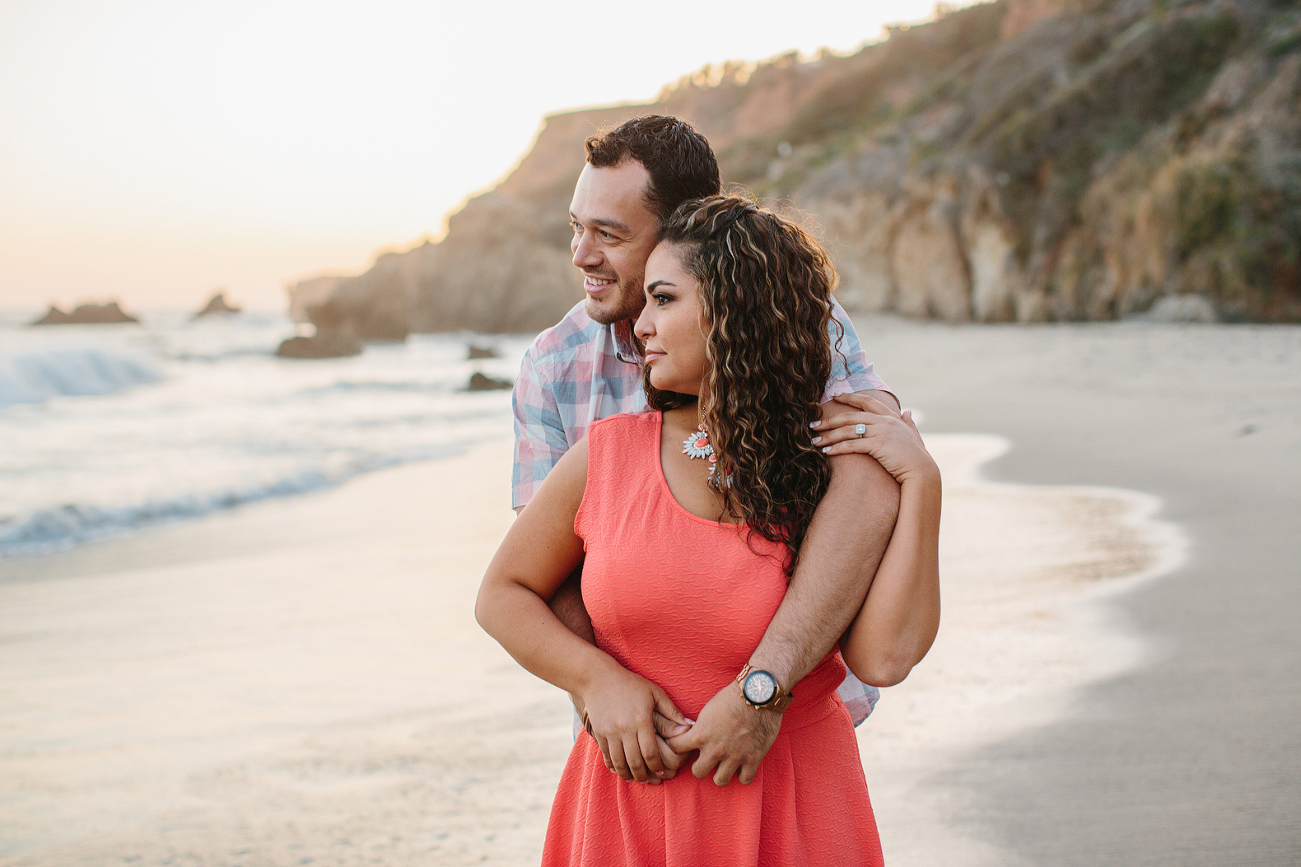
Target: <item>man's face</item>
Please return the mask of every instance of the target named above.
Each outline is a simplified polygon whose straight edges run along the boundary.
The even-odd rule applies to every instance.
[[[640,161],[628,160],[618,166],[599,168],[586,164],[577,183],[570,209],[573,238],[571,244],[574,265],[583,272],[587,314],[595,321],[604,324],[635,319],[644,307],[643,284],[646,262],[658,239],[659,219],[645,206],[644,197],[650,176]]]

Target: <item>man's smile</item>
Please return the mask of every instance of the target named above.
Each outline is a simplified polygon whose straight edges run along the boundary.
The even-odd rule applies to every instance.
[[[615,278],[601,277],[584,274],[584,289],[586,293],[593,296],[598,295],[617,282]]]

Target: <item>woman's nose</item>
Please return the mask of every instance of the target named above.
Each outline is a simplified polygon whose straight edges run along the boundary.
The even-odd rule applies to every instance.
[[[636,336],[643,341],[654,332],[651,314],[652,306],[647,304],[642,311],[635,323],[633,331]]]

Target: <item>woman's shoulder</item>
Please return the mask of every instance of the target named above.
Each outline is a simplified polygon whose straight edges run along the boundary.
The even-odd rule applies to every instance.
[[[598,475],[613,473],[617,476],[628,471],[640,470],[643,463],[653,458],[658,458],[658,441],[658,427],[660,415],[657,411],[651,413],[621,414],[607,417],[593,422],[588,428],[587,437],[591,466],[588,472]]]
[[[642,413],[621,413],[593,421],[589,426],[588,433],[589,437],[595,432],[599,432],[597,436],[607,436],[632,435],[654,429],[658,424],[660,413],[656,412],[644,412]]]

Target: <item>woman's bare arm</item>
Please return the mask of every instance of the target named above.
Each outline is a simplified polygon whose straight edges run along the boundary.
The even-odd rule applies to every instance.
[[[509,530],[487,570],[474,609],[479,623],[527,670],[558,687],[582,697],[593,733],[609,768],[625,779],[655,781],[669,775],[674,768],[667,766],[651,717],[655,711],[686,729],[686,721],[661,688],[624,668],[605,652],[574,634],[553,613],[546,603],[583,557],[583,542],[574,532],[574,519],[582,500],[587,474],[587,442],[584,438],[563,456]]]
[[[909,413],[901,415],[891,407],[859,392],[836,397],[841,409],[825,413],[817,443],[830,455],[858,452],[872,455],[901,485],[898,519],[864,604],[840,644],[846,663],[860,680],[879,687],[900,683],[929,650],[938,630],[940,615],[938,547],[942,489],[939,471],[924,445]],[[863,424],[863,435],[859,437],[855,424]]]

